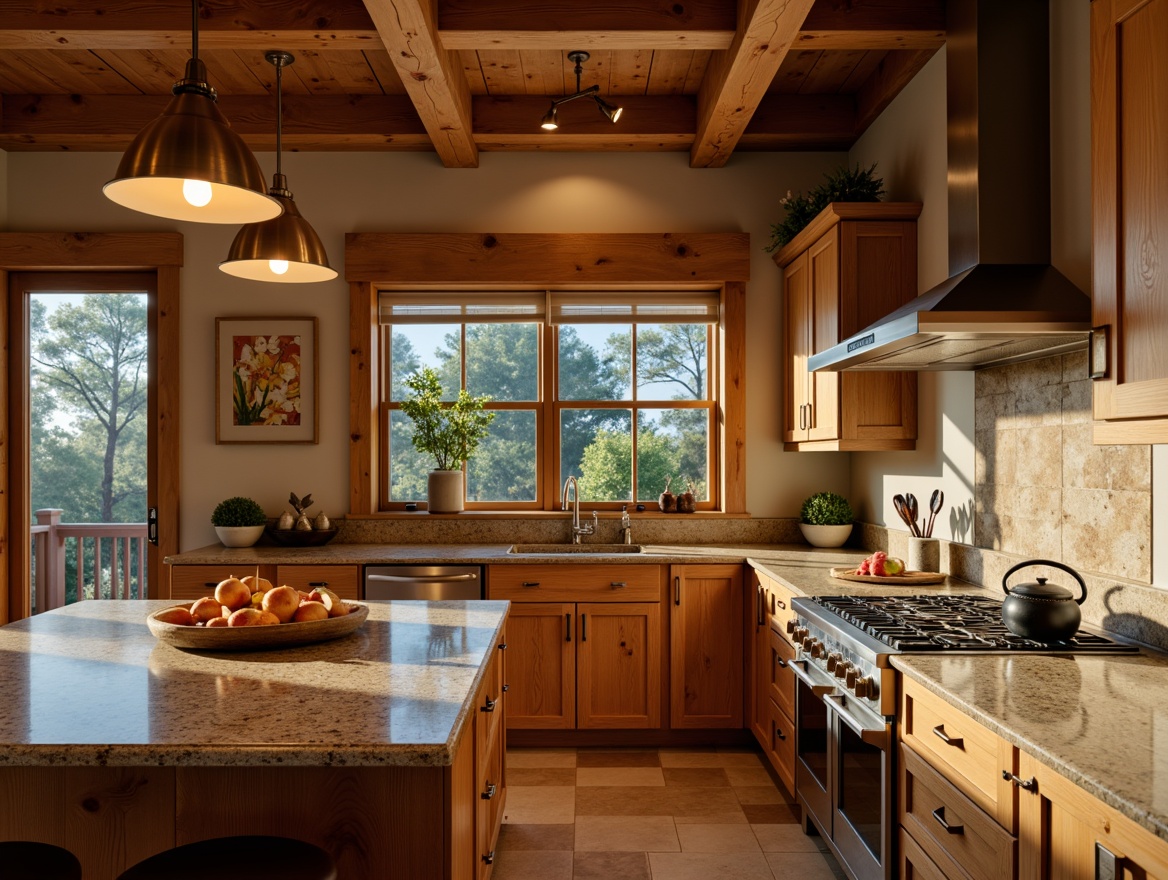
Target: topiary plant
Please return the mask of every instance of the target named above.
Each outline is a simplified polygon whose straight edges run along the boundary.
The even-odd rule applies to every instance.
[[[212,525],[216,527],[238,527],[261,526],[266,524],[267,519],[263,509],[255,500],[246,497],[236,496],[220,502],[213,511],[211,518]]]
[[[847,525],[853,523],[853,512],[848,502],[843,496],[830,492],[819,492],[807,498],[803,503],[800,515],[801,522],[812,525]]]
[[[883,180],[874,176],[876,162],[866,170],[857,165],[854,169],[843,166],[827,174],[825,181],[814,188],[809,193],[792,195],[790,191],[780,203],[786,210],[786,216],[779,222],[771,225],[772,240],[764,251],[771,252],[787,244],[831,202],[877,202],[885,193]]]

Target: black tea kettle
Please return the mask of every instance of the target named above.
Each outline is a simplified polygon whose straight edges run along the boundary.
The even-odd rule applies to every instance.
[[[1003,578],[1003,590],[1007,594],[1002,606],[1002,621],[1012,633],[1023,638],[1046,643],[1065,641],[1077,632],[1081,619],[1080,606],[1086,598],[1087,590],[1084,580],[1075,570],[1061,563],[1049,560],[1037,559],[1019,563],[1008,570]],[[1011,589],[1007,584],[1009,576],[1020,569],[1031,566],[1050,566],[1066,571],[1076,579],[1082,591],[1081,597],[1075,599],[1069,590],[1056,584],[1048,584],[1046,578],[1037,578],[1037,582],[1020,584]]]

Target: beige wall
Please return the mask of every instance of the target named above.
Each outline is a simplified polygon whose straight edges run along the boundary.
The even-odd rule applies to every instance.
[[[819,488],[847,492],[850,476],[847,456],[783,454],[780,441],[780,273],[763,248],[785,191],[805,189],[845,158],[840,154],[738,153],[725,169],[690,170],[687,154],[483,154],[479,170],[444,170],[432,154],[293,154],[285,156],[285,169],[300,208],[321,235],[335,264],[340,265],[346,231],[555,231],[560,232],[747,231],[751,234],[752,280],[748,287],[747,389],[748,509],[756,516],[795,516],[802,498]],[[231,494],[250,494],[274,514],[292,491],[313,494],[319,509],[333,515],[346,510],[348,491],[347,285],[343,281],[311,286],[266,285],[230,278],[217,270],[236,229],[155,220],[126,210],[104,200],[99,187],[114,173],[117,155],[22,153],[8,155],[8,231],[177,229],[186,236],[186,264],[182,277],[182,549],[201,546],[214,540],[207,518],[217,501]],[[214,443],[214,317],[246,315],[317,315],[320,319],[321,430],[319,446],[222,446]],[[270,170],[275,158],[262,154],[261,163]]]

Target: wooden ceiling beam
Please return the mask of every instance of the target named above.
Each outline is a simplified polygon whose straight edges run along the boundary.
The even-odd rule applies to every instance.
[[[478,150],[472,135],[471,100],[469,86],[458,57],[443,45],[436,31],[432,0],[364,0],[365,5],[443,164],[448,167],[478,167]]]
[[[141,0],[108,0],[99,4],[52,5],[18,0],[0,0],[0,49],[189,49],[191,43],[189,2],[146,3]],[[351,50],[381,47],[381,40],[361,0],[309,0],[299,3],[274,3],[263,0],[200,0],[200,47],[234,49],[258,48],[307,49],[338,48]]]
[[[441,40],[448,49],[503,49],[586,50],[643,49],[705,50],[729,48],[736,23],[735,3],[724,0],[627,0],[623,2],[580,2],[576,0],[544,0],[537,4],[515,0],[438,0],[438,23]]]
[[[856,125],[855,134],[857,138],[867,129],[900,92],[918,73],[935,53],[935,48],[925,50],[889,52],[862,86],[856,96]]]
[[[713,54],[698,95],[698,123],[695,141],[691,151],[691,167],[720,167],[728,160],[799,32],[815,0],[740,0],[735,38],[730,48]]]
[[[944,0],[849,0],[845,3],[819,1],[812,8],[804,22],[795,47],[799,50],[893,50],[936,49],[943,45],[946,37],[946,14]]]

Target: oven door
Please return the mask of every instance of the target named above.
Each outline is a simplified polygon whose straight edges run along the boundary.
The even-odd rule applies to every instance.
[[[832,787],[829,736],[830,732],[828,708],[823,696],[835,690],[834,681],[803,659],[789,661],[788,665],[796,677],[795,714],[795,788],[798,801],[824,837],[830,839],[832,832],[831,791]]]
[[[893,726],[859,701],[839,693],[825,695],[831,746],[830,770],[833,798],[832,821],[832,840],[842,861],[846,862],[849,875],[859,880],[888,880],[892,875],[892,832]]]

